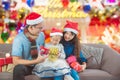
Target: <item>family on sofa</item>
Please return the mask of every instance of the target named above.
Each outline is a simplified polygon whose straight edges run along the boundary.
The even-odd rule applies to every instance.
[[[0,73],[0,78],[3,80],[47,80],[75,80],[119,80],[120,78],[120,71],[119,73],[120,65],[119,61],[120,59],[120,55],[115,51],[106,45],[98,44],[80,44],[77,35],[79,30],[78,29],[78,23],[70,21],[66,21],[66,25],[65,25],[62,33],[61,30],[55,28],[51,30],[50,37],[50,43],[45,43],[45,36],[43,32],[42,33],[43,27],[43,19],[41,15],[37,13],[33,12],[31,12],[26,18],[26,26],[23,32],[19,33],[14,40],[12,46],[11,54],[13,59],[13,64],[15,65],[13,71],[7,79],[5,79],[4,75],[9,75],[9,73],[4,72]],[[40,46],[44,46],[42,50],[41,51]],[[48,53],[43,53],[47,50],[49,50]]]

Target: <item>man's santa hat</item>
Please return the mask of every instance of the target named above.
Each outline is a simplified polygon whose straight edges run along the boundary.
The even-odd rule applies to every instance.
[[[26,16],[25,24],[29,25],[33,25],[41,23],[43,20],[42,16],[39,14],[35,12],[30,12],[32,13],[28,14],[27,18]]]
[[[51,31],[50,36],[58,35],[63,36],[62,30],[56,28],[52,28]]]
[[[70,31],[76,34],[78,34],[78,23],[77,22],[67,21],[66,20],[67,23],[64,27],[64,31]]]

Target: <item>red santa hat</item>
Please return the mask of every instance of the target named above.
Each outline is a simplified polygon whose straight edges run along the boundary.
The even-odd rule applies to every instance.
[[[70,31],[76,34],[78,34],[78,23],[77,22],[67,21],[66,20],[67,23],[64,27],[64,31]]]
[[[58,35],[63,36],[62,30],[56,28],[52,28],[51,31],[50,36]]]
[[[25,24],[30,25],[34,25],[42,22],[43,20],[42,16],[39,14],[35,12],[30,12],[32,13],[28,14],[27,18],[26,16]]]

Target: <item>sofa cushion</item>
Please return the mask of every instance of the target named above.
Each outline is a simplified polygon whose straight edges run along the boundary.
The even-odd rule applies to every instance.
[[[13,74],[8,72],[0,72],[0,80],[13,80]]]
[[[103,51],[103,48],[98,48],[84,45],[83,46],[82,44],[81,49],[84,55],[87,59],[87,68],[95,69],[99,69],[101,67],[101,63]]]
[[[25,76],[25,80],[40,80],[40,78],[35,75],[27,75],[29,76]]]
[[[102,65],[101,69],[110,73],[113,75],[118,76],[120,76],[120,70],[119,72],[120,68],[120,61],[119,63],[120,59],[120,54],[118,53],[114,50],[109,47],[104,47],[104,52],[102,60]],[[119,78],[119,80],[120,80],[120,79]]]
[[[107,72],[102,70],[94,69],[87,69],[84,71],[79,73],[81,80],[118,80],[116,78]]]

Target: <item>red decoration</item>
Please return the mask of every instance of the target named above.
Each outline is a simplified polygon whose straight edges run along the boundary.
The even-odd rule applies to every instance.
[[[12,11],[10,12],[11,16],[10,14],[10,19],[18,20],[17,19],[17,15],[18,15],[17,11]]]
[[[67,8],[69,3],[69,0],[61,0],[62,4],[64,8]]]
[[[92,26],[96,25],[100,25],[100,19],[98,17],[94,17],[90,19],[92,20],[91,21],[89,25]]]

